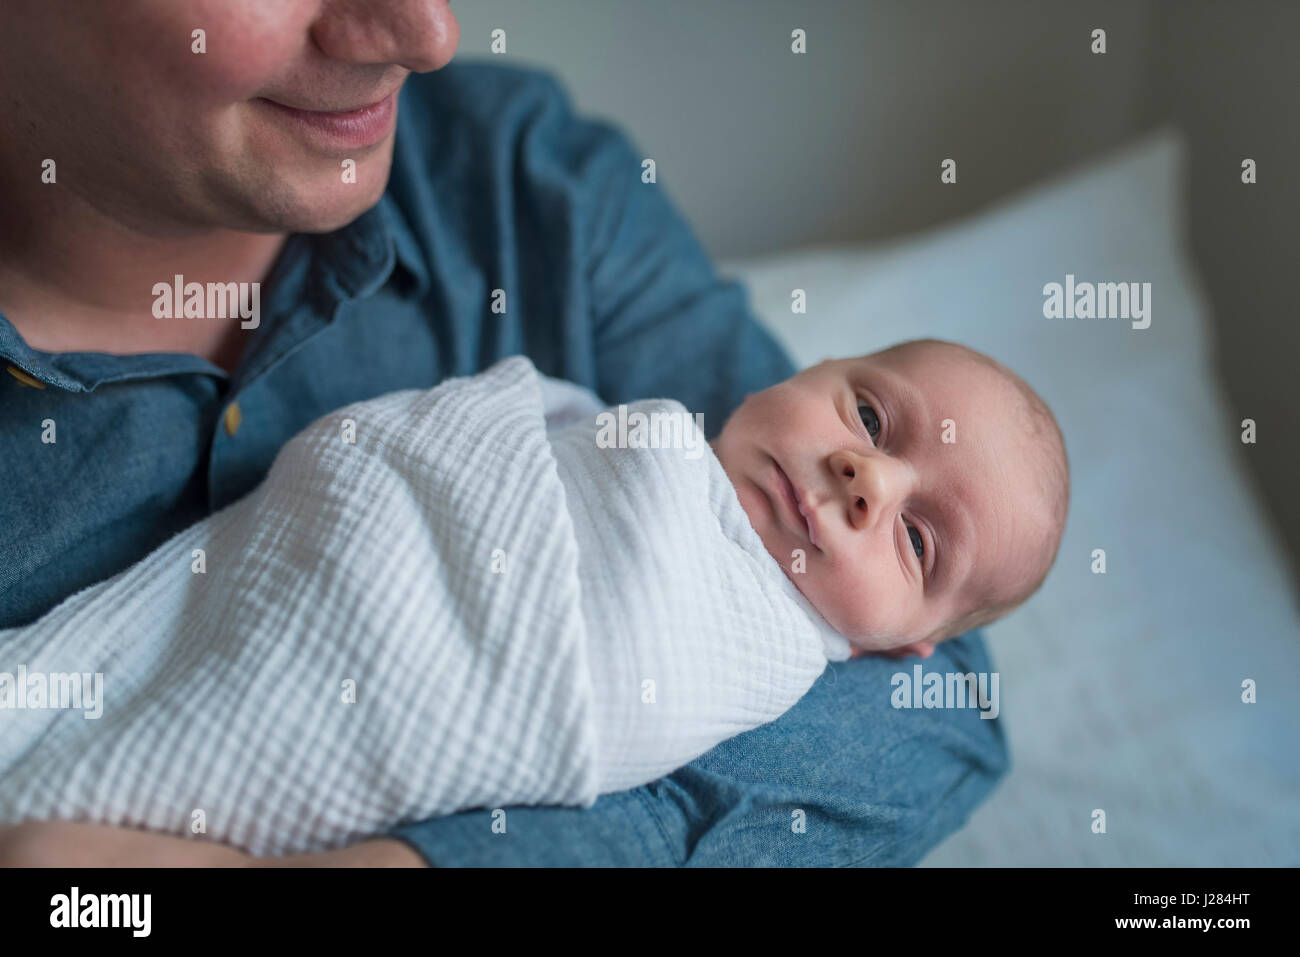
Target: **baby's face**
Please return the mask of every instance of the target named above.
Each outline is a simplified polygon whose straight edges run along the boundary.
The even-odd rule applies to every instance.
[[[1050,520],[1036,490],[1014,386],[997,373],[949,348],[920,346],[853,359],[828,360],[745,400],[712,444],[764,546],[828,622],[862,651],[929,654],[947,622],[1028,580],[1025,544]]]

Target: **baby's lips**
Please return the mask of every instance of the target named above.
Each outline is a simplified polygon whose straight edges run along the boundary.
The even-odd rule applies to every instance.
[[[816,515],[815,510],[805,505],[803,493],[797,494],[797,503],[800,514],[805,518],[809,539],[814,546],[820,550],[822,547],[818,534]]]

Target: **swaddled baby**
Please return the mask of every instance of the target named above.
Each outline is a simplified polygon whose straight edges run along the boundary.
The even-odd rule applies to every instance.
[[[103,673],[102,714],[91,721],[67,708],[0,711],[0,823],[57,816],[205,836],[261,854],[333,848],[408,820],[470,808],[542,803],[587,806],[600,794],[655,780],[729,737],[774,719],[797,702],[828,662],[858,650],[928,653],[934,642],[1012,607],[1041,582],[1059,541],[1067,491],[1063,447],[1050,414],[1025,385],[995,363],[955,346],[923,341],[861,359],[824,363],[745,401],[709,451],[676,401],[635,402],[630,413],[678,424],[677,445],[601,441],[603,409],[589,392],[539,376],[525,358],[505,359],[481,375],[359,403],[319,420],[287,444],[255,493],[184,532],[123,574],[72,597],[32,626],[0,633],[0,649],[31,674]]]

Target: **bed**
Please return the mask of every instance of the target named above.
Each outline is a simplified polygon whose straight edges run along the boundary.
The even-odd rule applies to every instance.
[[[1072,467],[1072,506],[1059,558],[1043,589],[1017,613],[985,630],[1001,682],[1001,713],[1013,767],[992,797],[922,863],[933,866],[1223,866],[1300,864],[1300,619],[1286,555],[1250,482],[1245,462],[1252,449],[1216,378],[1209,310],[1186,247],[1184,196],[1186,145],[1178,131],[1164,128],[1102,160],[1040,185],[964,221],[882,246],[808,249],[721,265],[748,286],[756,312],[802,366],[924,335],[955,340],[987,352],[1020,372],[1054,408],[1066,436]],[[1044,285],[1075,281],[1151,283],[1151,324],[1145,330],[1124,319],[1045,319]],[[793,289],[806,290],[807,314],[791,312]],[[1257,433],[1256,442],[1294,441],[1294,435]]]

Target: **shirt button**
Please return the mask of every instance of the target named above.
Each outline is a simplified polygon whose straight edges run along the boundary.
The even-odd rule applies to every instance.
[[[237,402],[232,402],[227,408],[224,415],[224,426],[228,435],[232,437],[236,434],[242,422],[242,414]]]
[[[43,390],[46,384],[38,380],[21,370],[10,364],[7,368],[8,373],[19,382],[24,385],[30,387]]]

